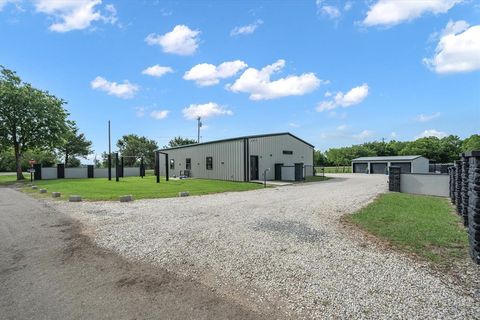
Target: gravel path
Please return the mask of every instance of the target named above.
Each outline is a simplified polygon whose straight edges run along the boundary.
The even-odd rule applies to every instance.
[[[386,177],[382,175],[340,175],[344,177],[323,182],[244,192],[171,199],[144,200],[126,204],[107,202],[73,204],[62,202],[54,203],[57,208],[82,221],[90,234],[100,246],[113,250],[131,259],[152,262],[161,267],[204,284],[253,310],[280,312],[289,318],[409,318],[429,318],[470,319],[480,317],[480,302],[466,295],[452,283],[445,283],[430,273],[428,269],[397,253],[384,251],[368,246],[340,224],[339,219],[344,213],[352,213],[386,190]]]

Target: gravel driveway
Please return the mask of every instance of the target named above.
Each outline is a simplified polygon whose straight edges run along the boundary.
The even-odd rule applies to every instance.
[[[386,177],[382,175],[342,175],[329,181],[244,192],[171,199],[144,200],[126,204],[109,202],[75,203],[55,202],[57,208],[82,221],[86,227],[85,231],[101,246],[115,251],[133,260],[148,261],[182,276],[199,282],[253,310],[274,311],[288,318],[437,318],[468,319],[480,317],[480,305],[452,283],[445,283],[430,273],[428,269],[397,253],[384,251],[369,246],[341,224],[338,218],[347,213],[352,213],[386,190]]]

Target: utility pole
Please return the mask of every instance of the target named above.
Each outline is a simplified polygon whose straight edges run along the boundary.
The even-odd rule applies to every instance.
[[[201,117],[199,117],[201,116],[197,117],[197,143],[200,143],[200,129],[202,126]]]

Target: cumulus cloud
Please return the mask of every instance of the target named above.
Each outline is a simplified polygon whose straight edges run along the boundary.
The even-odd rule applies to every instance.
[[[242,26],[238,26],[231,30],[230,35],[232,36],[243,35],[252,34],[263,22],[262,20],[258,20],[253,23],[248,25]]]
[[[211,102],[204,104],[191,104],[187,107],[182,110],[182,112],[185,118],[191,120],[201,117],[202,119],[225,115],[233,115],[233,112],[225,107],[213,102]]]
[[[140,88],[136,85],[131,83],[125,80],[123,83],[111,82],[100,76],[97,76],[92,82],[91,80],[91,85],[92,89],[103,91],[110,95],[125,99],[133,98],[136,93]]]
[[[300,96],[308,93],[316,89],[323,81],[319,79],[312,73],[305,73],[299,76],[292,75],[272,81],[270,78],[275,73],[284,68],[285,64],[285,60],[280,59],[271,65],[266,66],[260,70],[253,68],[249,68],[231,85],[227,85],[227,89],[236,93],[241,92],[250,94],[250,100],[266,100],[279,98],[289,96]]]
[[[153,110],[150,114],[151,117],[157,120],[160,120],[166,118],[170,111],[168,110]]]
[[[172,73],[173,71],[174,70],[170,67],[161,66],[157,64],[143,70],[141,74],[148,75],[155,77],[160,77],[168,73]]]
[[[359,140],[363,140],[373,136],[374,132],[370,130],[364,130],[359,133],[355,134],[352,135],[353,138]]]
[[[440,116],[440,112],[437,112],[429,115],[425,114],[420,114],[415,117],[415,121],[422,122],[427,122],[439,117]]]
[[[317,12],[317,14],[328,17],[329,18],[333,20],[340,18],[342,14],[342,12],[340,8],[334,5],[328,4],[328,2],[323,0],[316,0]],[[352,3],[348,2],[344,5],[343,10],[347,11],[351,9],[351,4]]]
[[[480,70],[480,25],[471,26],[466,22],[461,20],[456,22],[449,22],[443,31],[434,53],[433,57],[422,59],[427,67],[437,73],[453,73],[468,72]]]
[[[341,12],[340,11],[337,7],[333,6],[325,5],[326,6],[322,6],[321,9],[322,14],[323,14],[327,16],[331,19],[335,19],[340,17],[341,16]]]
[[[353,88],[345,94],[342,92],[337,92],[332,100],[326,100],[319,103],[316,108],[317,111],[320,112],[327,110],[332,110],[342,106],[344,108],[361,103],[369,94],[369,89],[368,84],[365,83],[361,85]],[[331,94],[327,95],[325,96],[330,96]]]
[[[10,3],[14,4],[18,4],[16,3],[20,1],[18,0],[0,0],[0,11],[2,11],[5,6]]]
[[[103,7],[103,13],[100,7],[103,1],[99,0],[64,0],[60,1],[42,0],[35,0],[35,7],[37,11],[47,14],[53,17],[55,21],[49,28],[51,31],[60,32],[66,32],[74,30],[80,30],[85,29],[91,26],[92,22],[99,21],[114,24],[117,20],[115,7],[111,4],[109,4]]]
[[[396,25],[406,21],[411,21],[427,13],[440,14],[448,11],[457,4],[463,2],[463,0],[414,0],[410,1],[388,0],[379,0],[370,7],[366,17],[363,21],[364,26],[386,26],[388,27]]]
[[[169,53],[181,55],[190,55],[194,54],[198,47],[199,43],[199,37],[200,31],[196,30],[191,30],[188,26],[184,25],[176,25],[173,30],[163,35],[159,35],[154,33],[149,34],[145,39],[146,43],[150,45],[159,45],[165,53]]]
[[[415,139],[417,139],[427,137],[432,137],[443,138],[447,136],[448,134],[444,132],[436,130],[437,129],[427,129],[415,137]]]
[[[220,79],[223,79],[231,77],[237,74],[241,70],[247,67],[246,63],[240,60],[233,61],[225,62],[217,66],[212,64],[204,63],[196,65],[189,70],[184,74],[183,79],[188,80],[195,81],[197,85],[202,86],[209,86],[214,85],[219,83]]]

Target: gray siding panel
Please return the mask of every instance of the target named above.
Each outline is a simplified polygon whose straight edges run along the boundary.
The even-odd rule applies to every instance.
[[[176,167],[168,172],[170,177],[177,176],[185,170],[186,158],[191,158],[191,176],[197,178],[215,179],[224,180],[243,181],[244,177],[243,172],[243,140],[230,141],[194,146],[186,148],[174,149],[165,151],[169,156],[169,160],[173,159]],[[213,170],[207,170],[206,168],[206,157],[213,157]],[[164,156],[160,154],[160,171],[161,175],[165,175]]]

